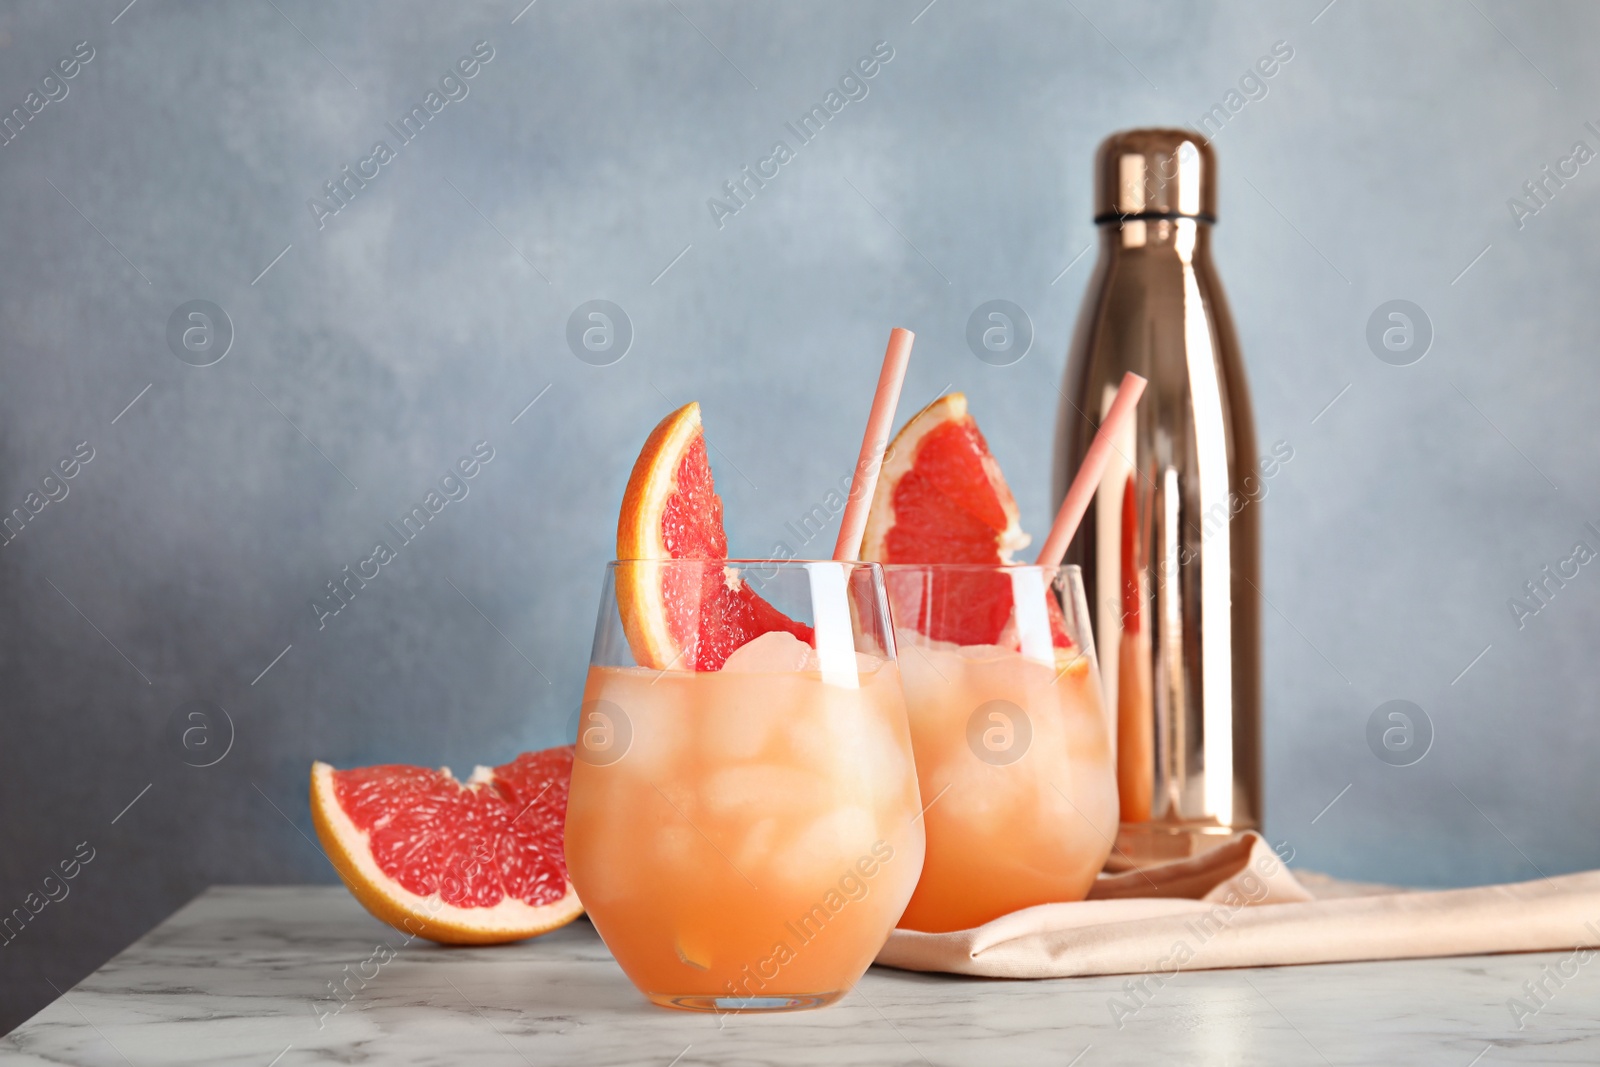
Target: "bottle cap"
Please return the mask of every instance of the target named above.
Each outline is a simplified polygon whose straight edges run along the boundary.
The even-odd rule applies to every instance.
[[[1207,141],[1194,131],[1172,128],[1140,128],[1117,132],[1100,144],[1095,163],[1095,223],[1125,219],[1194,217],[1211,223],[1216,221],[1215,182],[1215,154]]]

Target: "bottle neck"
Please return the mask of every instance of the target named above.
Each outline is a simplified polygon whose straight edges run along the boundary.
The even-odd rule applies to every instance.
[[[1212,223],[1197,218],[1182,217],[1155,219],[1121,219],[1098,224],[1103,255],[1140,254],[1158,256],[1171,255],[1183,262],[1191,262],[1209,256]]]

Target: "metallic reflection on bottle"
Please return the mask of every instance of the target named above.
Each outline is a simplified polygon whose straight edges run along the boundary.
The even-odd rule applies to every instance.
[[[1243,364],[1209,247],[1216,211],[1213,149],[1190,130],[1141,129],[1108,137],[1097,154],[1095,217],[1101,246],[1069,357],[1058,429],[1055,495],[1060,500],[1126,370],[1150,380],[1135,423],[1122,438],[1067,560],[1083,566],[1109,705],[1116,709],[1122,828],[1114,861],[1141,863],[1200,851],[1236,831],[1261,826],[1260,749],[1259,508],[1244,483],[1256,463],[1255,435]]]

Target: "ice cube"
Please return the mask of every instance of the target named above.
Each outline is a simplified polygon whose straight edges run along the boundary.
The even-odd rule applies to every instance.
[[[722,766],[747,761],[760,756],[767,746],[783,710],[776,700],[751,699],[755,694],[741,693],[743,699],[721,702],[707,701],[699,708],[700,720],[696,725],[698,750],[709,765]],[[739,685],[746,689],[757,687],[777,689],[752,680],[744,680]]]
[[[733,825],[746,826],[763,816],[797,811],[803,814],[821,806],[826,797],[827,784],[818,776],[803,770],[778,764],[752,764],[723,768],[709,777],[699,791],[702,808],[713,820],[724,820]]]
[[[820,775],[827,783],[828,795],[836,800],[870,806],[899,793],[912,771],[909,737],[896,733],[895,722],[902,713],[897,706],[890,712],[861,696],[862,690],[829,690],[822,704],[803,716],[795,716],[781,724],[774,751],[785,754],[792,763]],[[873,686],[886,686],[886,681],[876,681]]]
[[[786,673],[818,669],[815,654],[811,647],[791,634],[783,631],[771,631],[755,638],[734,651],[727,659],[722,669],[724,673]]]
[[[864,676],[872,674],[879,670],[887,661],[884,657],[857,651],[856,656],[857,670],[860,675]]]
[[[830,723],[832,765],[828,773],[835,782],[839,795],[858,798],[865,804],[895,796],[912,772],[908,737],[897,732],[895,722],[878,709],[867,706],[831,708]]]
[[[962,658],[971,661],[986,661],[1017,658],[1018,654],[1015,648],[1010,648],[1000,645],[972,645],[959,647],[958,653]]]
[[[869,854],[878,834],[877,823],[871,811],[858,806],[841,806],[812,821],[792,839],[788,847],[780,851],[776,866],[781,877],[793,886],[802,886],[815,891],[826,888],[844,873],[848,873],[858,859]]]
[[[738,867],[742,872],[760,869],[765,863],[775,844],[781,821],[775,816],[769,816],[758,821],[748,830],[735,852]]]

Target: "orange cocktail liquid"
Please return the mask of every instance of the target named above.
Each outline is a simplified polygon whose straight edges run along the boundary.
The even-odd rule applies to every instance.
[[[637,668],[591,667],[584,702],[627,724],[626,753],[610,762],[582,759],[575,764],[566,822],[566,857],[571,878],[599,933],[633,984],[658,1004],[707,1010],[778,1006],[785,997],[810,1007],[842,996],[868,967],[901,913],[923,867],[923,831],[899,677],[894,662],[884,662],[852,688],[828,684],[816,670],[765,673],[657,671]]]
[[[1096,677],[1089,660],[1068,649],[1055,650],[1060,664],[1047,664],[997,646],[956,647],[901,630],[899,642],[909,716],[925,812],[926,854],[923,875],[899,925],[910,930],[941,932],[971,928],[1023,907],[1083,899],[1108,857],[1117,828],[1118,806],[1112,755]]]

